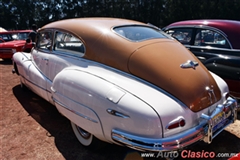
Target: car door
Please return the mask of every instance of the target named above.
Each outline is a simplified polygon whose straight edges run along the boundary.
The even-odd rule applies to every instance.
[[[93,126],[99,128],[98,121],[99,121],[95,112],[97,108],[91,108],[88,103],[90,101],[88,98],[92,99],[92,96],[86,96],[92,91],[85,90],[81,83],[86,80],[84,76],[93,76],[80,70],[83,67],[87,67],[88,63],[80,57],[83,57],[85,53],[85,47],[82,40],[78,37],[69,32],[56,30],[54,33],[54,41],[52,51],[49,55],[49,59],[48,64],[49,69],[47,73],[47,76],[51,83],[47,83],[47,90],[51,90],[52,94],[48,94],[50,100],[52,98],[52,102],[56,106],[59,111],[69,119],[76,124],[80,125],[84,128],[89,128],[89,126]],[[86,120],[86,117],[95,117],[91,120]]]
[[[81,63],[78,58],[82,57],[85,53],[85,48],[82,41],[74,35],[70,33],[56,30],[54,32],[53,44],[52,47],[52,51],[48,56],[48,65],[49,69],[46,74],[48,78],[47,89],[48,92],[52,92],[51,91],[52,84],[57,74],[67,67],[75,65],[80,65]],[[48,94],[49,98],[49,99],[53,96],[50,94]]]
[[[206,28],[196,28],[194,39],[194,40],[190,48],[190,49],[203,63],[207,60],[213,58],[221,56],[232,56],[236,54],[234,50],[231,49],[231,46],[225,34],[217,30]]]
[[[200,60],[204,63],[208,59],[217,57],[222,56],[233,56],[237,55],[237,52],[239,55],[239,51],[233,50],[231,49],[231,45],[226,36],[224,33],[218,30],[215,30],[211,28],[198,28],[194,26],[188,26],[186,27],[175,27],[165,30],[166,33],[169,34],[180,42],[193,53],[197,56],[199,60]]]
[[[37,38],[36,46],[34,50],[32,52],[32,56],[33,66],[30,66],[29,71],[30,71],[29,78],[32,83],[33,90],[42,97],[47,100],[49,100],[47,93],[48,92],[46,87],[49,80],[48,76],[47,76],[49,68],[48,66],[49,58],[49,54],[51,53],[52,35],[52,31],[50,30],[45,30],[38,33]]]

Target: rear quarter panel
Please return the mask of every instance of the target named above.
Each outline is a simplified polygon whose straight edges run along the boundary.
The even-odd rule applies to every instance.
[[[52,89],[53,93],[53,99],[62,105],[56,104],[57,107],[63,115],[84,129],[88,131],[100,139],[111,141],[111,133],[112,129],[117,129],[138,135],[149,137],[155,137],[162,138],[162,126],[158,115],[149,104],[148,104],[142,99],[130,91],[125,89],[124,84],[118,83],[119,80],[126,85],[129,85],[137,87],[139,92],[139,87],[138,83],[131,83],[132,80],[126,77],[121,79],[122,76],[115,73],[109,74],[110,72],[92,65],[87,68],[70,67],[65,69],[58,74],[54,80]],[[128,118],[124,118],[112,115],[107,112],[108,109],[117,111],[129,117]],[[85,121],[82,116],[75,116],[76,112],[85,116]],[[69,109],[65,109],[63,106],[67,107]]]

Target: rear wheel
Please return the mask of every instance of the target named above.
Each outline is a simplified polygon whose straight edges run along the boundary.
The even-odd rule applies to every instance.
[[[75,135],[80,143],[84,146],[88,147],[92,149],[97,150],[103,147],[105,143],[99,140],[90,133],[83,129],[77,125],[75,123],[71,122],[71,125]]]

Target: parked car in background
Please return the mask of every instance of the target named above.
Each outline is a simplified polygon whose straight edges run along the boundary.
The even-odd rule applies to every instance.
[[[5,42],[11,41],[14,40],[12,36],[12,32],[4,31],[2,32],[0,32],[0,38]]]
[[[163,32],[164,31],[174,37],[199,58],[204,65],[211,71],[215,73],[224,79],[227,83],[230,89],[230,93],[236,98],[240,99],[240,21],[226,20],[189,20],[187,21],[182,21],[173,23],[163,28]]]
[[[237,101],[228,96],[229,91],[226,83],[218,76],[209,72],[206,68],[194,55],[178,42],[157,28],[140,22],[130,20],[110,18],[77,18],[54,22],[46,25],[38,31],[36,44],[30,53],[18,52],[13,55],[13,72],[20,76],[21,87],[27,87],[57,107],[59,112],[70,120],[75,134],[81,144],[85,146],[98,147],[99,140],[124,146],[143,151],[168,151],[180,149],[203,140],[204,142],[209,143],[227,126],[235,121],[237,117]]]
[[[0,37],[3,41],[4,42],[0,43],[0,58],[5,59],[11,59],[13,54],[16,52],[20,52],[22,51],[26,52],[30,52],[33,45],[29,43],[26,43],[26,39],[28,38],[28,34],[32,31],[30,30],[16,30],[14,31],[0,32]]]

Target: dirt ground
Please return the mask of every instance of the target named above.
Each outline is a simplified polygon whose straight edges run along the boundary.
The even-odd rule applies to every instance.
[[[57,160],[114,160],[138,160],[157,159],[155,158],[144,158],[140,156],[141,153],[132,150],[125,147],[110,144],[98,151],[94,151],[81,146],[74,135],[69,121],[58,113],[56,108],[29,90],[22,90],[19,84],[19,77],[15,74],[11,74],[12,66],[11,61],[2,61],[0,58],[0,148],[0,160]],[[212,143],[208,145],[203,143],[196,144],[187,149],[194,151],[205,151],[219,153],[236,153],[240,152],[240,113],[239,111],[237,123],[231,125],[214,139]],[[226,157],[224,158],[214,158],[217,159],[227,159]]]

